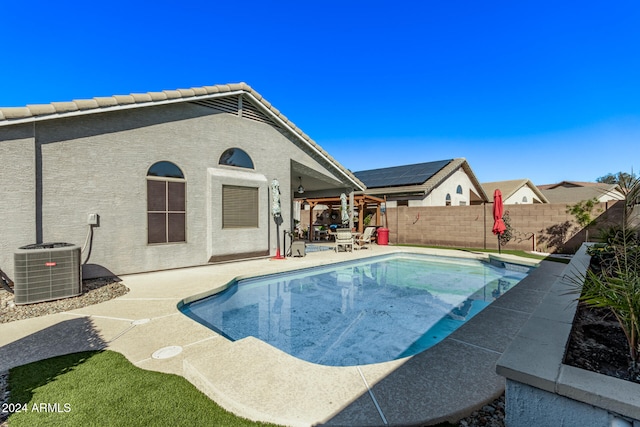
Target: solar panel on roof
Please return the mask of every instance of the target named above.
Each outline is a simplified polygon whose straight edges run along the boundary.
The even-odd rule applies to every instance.
[[[453,160],[444,160],[440,161],[393,167],[368,170],[353,173],[361,181],[369,188],[390,187],[408,185],[418,185],[424,183]]]

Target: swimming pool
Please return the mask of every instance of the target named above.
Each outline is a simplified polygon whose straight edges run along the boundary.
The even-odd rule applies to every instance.
[[[439,342],[526,276],[528,268],[505,269],[478,260],[402,253],[240,280],[219,293],[184,305],[180,309],[186,315],[232,340],[253,336],[296,357],[314,363],[332,366],[351,366],[383,362],[417,354]]]

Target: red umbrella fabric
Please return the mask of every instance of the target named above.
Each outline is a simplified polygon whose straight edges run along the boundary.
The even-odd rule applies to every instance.
[[[494,204],[493,208],[494,224],[492,232],[497,235],[502,234],[506,230],[506,226],[502,218],[504,209],[503,204],[501,191],[497,188],[494,193]]]

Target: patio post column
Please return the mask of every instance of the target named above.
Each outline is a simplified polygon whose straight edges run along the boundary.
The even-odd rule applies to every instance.
[[[365,201],[363,196],[362,198],[360,198],[358,203],[359,209],[359,214],[358,231],[359,233],[363,233],[363,228],[364,216],[366,205]]]
[[[309,203],[310,208],[309,225],[308,234],[308,238],[310,242],[313,241],[314,233],[314,229],[313,224],[314,220],[314,216],[313,212],[316,204],[316,202],[308,201]]]
[[[352,188],[349,192],[349,206],[350,210],[349,217],[349,230],[352,230],[354,226],[353,216],[354,212],[354,192]]]

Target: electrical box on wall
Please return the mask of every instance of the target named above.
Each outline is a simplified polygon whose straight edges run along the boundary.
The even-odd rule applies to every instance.
[[[87,221],[88,225],[98,225],[98,214],[94,213],[90,213],[89,215],[88,213],[88,219]]]

